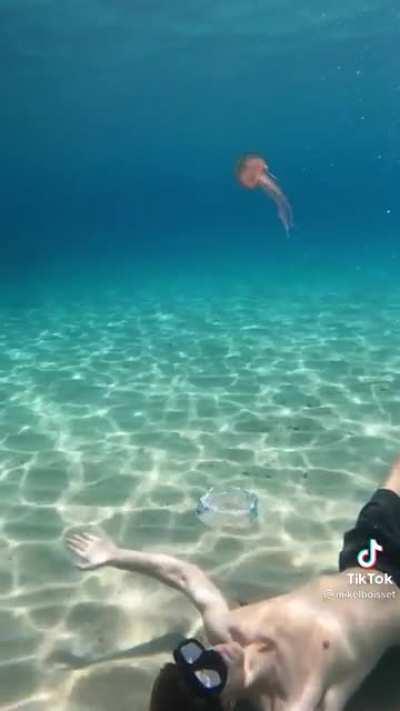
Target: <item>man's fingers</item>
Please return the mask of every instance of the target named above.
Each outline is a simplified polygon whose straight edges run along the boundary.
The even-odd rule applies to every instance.
[[[75,535],[77,535],[82,539],[87,541],[94,540],[94,536],[88,532],[84,531],[82,532]]]
[[[91,543],[100,540],[100,538],[91,534],[87,532],[82,532],[78,534],[73,534],[73,537],[83,543]]]
[[[90,561],[92,557],[91,553],[95,548],[95,544],[99,542],[101,543],[101,537],[92,534],[85,531],[77,533],[71,532],[65,536],[64,542],[69,551],[75,555],[79,559],[74,561],[74,565],[81,570],[92,570],[100,566],[98,563],[94,564]]]
[[[82,548],[87,546],[87,543],[81,537],[77,536],[71,536],[66,539],[66,543],[69,545],[73,545],[82,547]]]
[[[87,545],[88,542],[87,539],[82,536],[84,535],[78,534],[72,534],[67,540],[73,541],[81,545]]]
[[[86,546],[83,545],[79,543],[75,543],[74,541],[69,541],[71,542],[67,542],[68,548],[74,553],[82,557],[86,555]]]
[[[84,532],[85,533],[77,534],[72,534],[67,540],[73,541],[83,546],[87,547],[89,545],[88,544],[96,542],[99,539],[92,535]]]

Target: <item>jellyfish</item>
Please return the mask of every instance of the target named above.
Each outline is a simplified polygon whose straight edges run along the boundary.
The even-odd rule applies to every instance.
[[[244,187],[250,189],[262,188],[270,196],[277,206],[278,215],[288,236],[293,224],[293,219],[292,210],[289,202],[280,187],[277,178],[270,172],[267,164],[261,156],[254,154],[248,154],[241,158],[238,162],[236,169],[236,173],[239,183]]]

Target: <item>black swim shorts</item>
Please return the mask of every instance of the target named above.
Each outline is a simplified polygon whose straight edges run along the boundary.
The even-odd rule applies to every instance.
[[[345,533],[344,538],[344,545],[339,557],[339,570],[343,571],[351,567],[359,567],[357,557],[360,551],[369,547],[371,538],[384,548],[382,552],[378,552],[375,569],[391,575],[394,582],[400,588],[400,497],[392,491],[387,489],[378,489],[373,495],[370,500],[362,509],[358,517],[355,527]]]

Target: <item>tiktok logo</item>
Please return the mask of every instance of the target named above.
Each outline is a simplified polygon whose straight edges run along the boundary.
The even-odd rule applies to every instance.
[[[367,569],[375,567],[377,560],[377,553],[383,551],[383,547],[379,545],[375,539],[370,539],[369,547],[360,551],[357,557],[357,561],[361,567]]]

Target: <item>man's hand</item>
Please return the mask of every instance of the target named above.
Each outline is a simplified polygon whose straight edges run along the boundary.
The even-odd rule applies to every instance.
[[[66,540],[66,544],[69,549],[78,559],[75,564],[80,570],[92,570],[110,564],[118,558],[118,549],[113,542],[106,538],[83,532],[83,533],[70,535]]]
[[[187,596],[202,615],[205,629],[209,640],[212,644],[224,643],[232,639],[229,627],[229,609],[226,601],[219,590],[203,571],[196,565],[182,561],[169,555],[142,552],[118,547],[111,541],[105,537],[84,532],[69,535],[66,539],[67,546],[72,553],[78,557],[75,565],[82,570],[92,570],[102,566],[109,565],[120,570],[147,575],[181,592]]]

